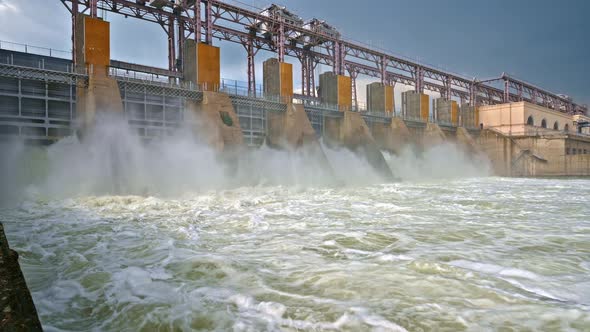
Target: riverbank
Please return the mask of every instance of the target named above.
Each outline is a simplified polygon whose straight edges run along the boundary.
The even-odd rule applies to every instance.
[[[10,248],[4,232],[3,226],[0,222],[0,323],[0,331],[42,331],[41,325],[39,320],[35,306],[18,262],[18,253]]]

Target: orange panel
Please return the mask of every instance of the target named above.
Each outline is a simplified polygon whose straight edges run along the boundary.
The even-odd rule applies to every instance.
[[[458,125],[458,114],[459,114],[458,110],[458,106],[457,102],[453,101],[451,103],[451,123],[456,125],[457,123]]]
[[[280,93],[281,97],[288,99],[292,98],[293,94],[293,75],[292,64],[286,63],[280,63]]]
[[[429,119],[429,96],[425,94],[421,94],[420,97],[420,116],[421,120],[426,121],[430,120]]]
[[[338,85],[338,105],[341,109],[346,110],[350,110],[352,107],[352,81],[350,77],[341,75],[337,75]]]
[[[109,23],[100,19],[85,17],[84,22],[84,46],[85,60],[86,64],[89,64],[108,67],[110,63],[110,40],[109,42],[110,30]]]
[[[385,85],[385,89],[384,93],[385,103],[385,111],[390,113],[394,111],[394,90],[392,86]]]
[[[197,49],[197,83],[202,86],[203,89],[209,91],[216,91],[219,89],[220,81],[220,48],[199,42]]]

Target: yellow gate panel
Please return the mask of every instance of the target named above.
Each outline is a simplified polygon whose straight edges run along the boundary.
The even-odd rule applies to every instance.
[[[420,116],[421,120],[428,122],[429,120],[429,96],[425,94],[421,94],[420,97]]]
[[[341,75],[337,75],[338,83],[338,105],[341,109],[346,110],[350,110],[352,107],[352,81],[350,77]]]
[[[293,73],[292,64],[288,63],[280,62],[280,96],[288,100],[292,98],[293,94]]]
[[[211,91],[216,91],[219,89],[220,81],[220,48],[199,42],[197,50],[197,62],[198,83],[204,90]]]
[[[84,19],[84,51],[86,64],[106,67],[110,65],[110,27],[109,22],[103,21],[103,20],[86,16]]]
[[[458,105],[456,101],[452,101],[451,104],[451,120],[452,124],[457,125],[458,123],[458,113],[459,115]]]
[[[394,109],[394,90],[393,86],[385,85],[384,95],[385,101],[385,112],[393,113]]]

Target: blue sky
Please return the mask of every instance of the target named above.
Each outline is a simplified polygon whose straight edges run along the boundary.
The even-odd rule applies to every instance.
[[[494,77],[506,72],[557,93],[567,93],[578,102],[590,104],[590,1],[580,0],[551,1],[547,0],[492,0],[488,1],[466,0],[368,0],[363,3],[356,1],[319,0],[284,0],[276,2],[285,5],[305,19],[316,17],[324,19],[337,27],[348,38],[390,50],[395,53],[471,77],[486,78]],[[62,49],[70,49],[70,26],[68,13],[59,0],[0,0],[0,39]],[[166,67],[166,43],[164,33],[160,27],[108,13],[106,19],[112,22],[112,58]],[[246,80],[245,52],[241,46],[222,43],[222,77]],[[258,82],[262,82],[260,62],[273,55],[260,53],[257,59]],[[247,4],[262,7],[270,3],[257,0],[243,0]],[[295,59],[287,59],[295,64],[294,69],[298,69]]]

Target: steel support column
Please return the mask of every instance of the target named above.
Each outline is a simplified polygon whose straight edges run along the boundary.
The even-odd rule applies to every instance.
[[[79,10],[78,7],[78,2],[73,0],[72,5],[71,11],[72,17],[72,62],[73,66],[72,70],[76,69],[77,61],[76,57],[77,51],[76,43],[77,33],[77,18]]]
[[[356,80],[358,76],[358,71],[353,68],[349,68],[349,74],[351,78],[351,85],[352,99],[354,110],[358,111],[358,102],[357,93]]]
[[[381,56],[379,64],[380,69],[381,73],[381,83],[385,85],[386,84],[387,76],[387,66],[388,62],[385,56]]]
[[[212,45],[213,33],[212,9],[212,3],[211,1],[207,1],[206,5],[205,16],[206,26],[206,30],[205,43]]]
[[[301,64],[301,73],[302,91],[302,95],[315,97],[315,77],[314,73],[316,65],[316,62],[313,57],[309,51],[304,51],[299,54],[298,58]]]
[[[201,1],[196,1],[193,8],[194,17],[193,21],[194,39],[198,44],[201,40]]]
[[[308,64],[308,57],[306,52],[304,52],[298,56],[301,66],[301,74],[302,94],[305,96],[309,96],[307,88],[308,88],[309,73],[308,72],[309,67]]]
[[[98,14],[98,0],[90,0],[89,9],[90,7],[90,16],[93,18],[97,18]]]
[[[345,73],[345,64],[344,66],[345,58],[345,50],[341,42],[339,41],[338,41],[334,43],[333,52],[334,52],[333,57],[333,63],[334,67],[333,70],[335,74],[340,75],[344,75]]]
[[[510,103],[510,82],[509,80],[505,78],[504,81],[503,101],[505,103]]]
[[[311,56],[310,55],[309,62],[309,82],[308,80],[309,88],[309,95],[313,97],[317,97],[316,90],[315,69],[317,68],[318,62]]]
[[[276,37],[276,45],[278,53],[278,58],[280,62],[284,62],[285,60],[285,30],[283,22],[281,22],[279,26],[279,29],[278,34]]]
[[[475,80],[472,82],[471,83],[469,89],[469,100],[470,106],[474,106],[473,107],[477,106],[477,88]]]
[[[175,69],[180,72],[184,71],[183,70],[184,64],[184,58],[183,60],[184,54],[185,35],[184,28],[184,23],[181,18],[180,16],[178,19],[178,56],[178,60],[176,64]]]
[[[248,72],[248,92],[249,96],[254,96],[255,98],[257,93],[256,89],[255,56],[259,50],[259,48],[255,48],[252,38],[249,38],[246,43],[245,47],[247,52]]]
[[[166,32],[167,32],[168,36],[168,50],[169,70],[174,72],[175,68],[176,55],[175,48],[175,36],[174,21],[169,19],[168,24],[168,28]]]
[[[414,74],[415,78],[415,91],[419,93],[423,93],[424,91],[424,72],[421,66],[417,66]]]
[[[446,89],[445,94],[445,98],[450,101],[452,96],[451,77],[449,76],[447,76],[445,82],[445,87]]]

